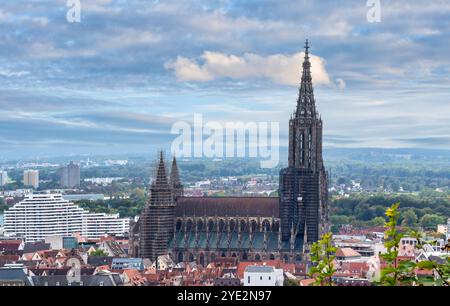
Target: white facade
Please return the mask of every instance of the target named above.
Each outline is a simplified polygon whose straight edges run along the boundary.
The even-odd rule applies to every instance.
[[[25,170],[23,176],[24,176],[23,181],[24,185],[27,186],[33,186],[34,188],[38,188],[39,186],[39,171],[37,170]]]
[[[61,194],[30,194],[23,200],[4,212],[4,227],[5,235],[10,235],[23,236],[26,241],[33,241],[44,240],[45,237],[55,235],[69,236],[70,234],[79,233],[84,237],[90,239],[98,238],[106,234],[112,234],[121,235],[128,231],[129,219],[120,219],[118,214],[111,215],[105,214],[92,214],[69,201],[63,199]]]
[[[0,171],[0,186],[3,186],[7,184],[8,178],[7,171]]]
[[[86,213],[84,216],[82,226],[82,236],[90,239],[94,239],[99,238],[107,234],[123,235],[129,231],[129,218],[119,218],[119,214],[92,213]]]
[[[282,269],[276,269],[271,266],[258,266],[249,266],[245,268],[244,275],[244,286],[283,286],[284,278]]]

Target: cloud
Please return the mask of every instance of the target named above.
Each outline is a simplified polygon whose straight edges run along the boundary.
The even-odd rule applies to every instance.
[[[170,61],[165,64],[165,68],[173,70],[176,76],[179,81],[186,81],[203,82],[221,78],[230,78],[236,80],[240,80],[254,78],[267,78],[279,84],[298,86],[301,74],[301,64],[304,57],[304,52],[298,52],[290,55],[280,54],[276,54],[265,56],[252,53],[246,53],[242,56],[229,55],[218,52],[205,51],[202,55],[203,64],[198,64],[196,60],[180,56],[174,61]],[[315,85],[319,85],[323,84],[328,85],[332,83],[325,67],[325,60],[319,56],[311,55],[311,61],[313,81]],[[339,88],[344,84],[343,80],[339,80]]]

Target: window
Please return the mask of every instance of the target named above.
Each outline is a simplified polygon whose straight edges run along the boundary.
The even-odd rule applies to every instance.
[[[268,279],[271,280],[271,276],[269,276]]]
[[[250,283],[250,276],[248,276],[248,283]]]
[[[100,282],[99,285],[100,286],[104,286],[104,282]]]
[[[262,276],[260,276],[260,280],[262,280]]]

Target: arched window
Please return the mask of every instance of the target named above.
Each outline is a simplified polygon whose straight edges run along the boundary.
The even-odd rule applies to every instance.
[[[270,231],[270,221],[266,219],[264,219],[262,223],[262,226],[263,230]]]
[[[203,229],[203,222],[202,220],[198,220],[197,223],[197,229],[198,231],[202,231]]]
[[[256,254],[255,257],[255,261],[260,261],[261,260],[261,256],[258,254]]]
[[[201,253],[200,256],[199,262],[203,267],[205,264],[205,257],[203,253]]]
[[[246,223],[245,220],[241,220],[240,223],[240,231],[245,231],[246,227]]]
[[[184,258],[183,254],[184,253],[180,252],[178,254],[178,262],[183,262]]]
[[[229,222],[230,226],[230,230],[232,233],[235,229],[235,221],[234,220],[230,220],[230,224]]]
[[[191,252],[189,255],[189,262],[193,262],[195,259],[193,254]]]
[[[214,230],[214,222],[211,218],[208,222],[208,231],[210,231],[210,232]]]
[[[220,232],[224,231],[225,227],[225,221],[222,219],[220,219],[219,224],[219,230]]]
[[[192,219],[189,219],[186,224],[187,231],[191,231],[193,224],[193,223]]]
[[[274,260],[275,259],[275,255],[274,254],[270,254],[270,260]]]
[[[182,222],[179,218],[176,223],[176,231],[180,231],[180,230],[182,226]]]
[[[251,223],[252,232],[255,232],[257,229],[257,222],[254,220],[252,220]]]

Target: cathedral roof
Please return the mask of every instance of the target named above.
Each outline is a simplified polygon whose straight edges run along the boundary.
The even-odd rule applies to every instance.
[[[279,197],[181,197],[177,199],[176,212],[177,216],[195,216],[199,217],[206,216],[227,216],[231,218],[238,216],[243,217],[249,216],[254,217],[279,217]]]

